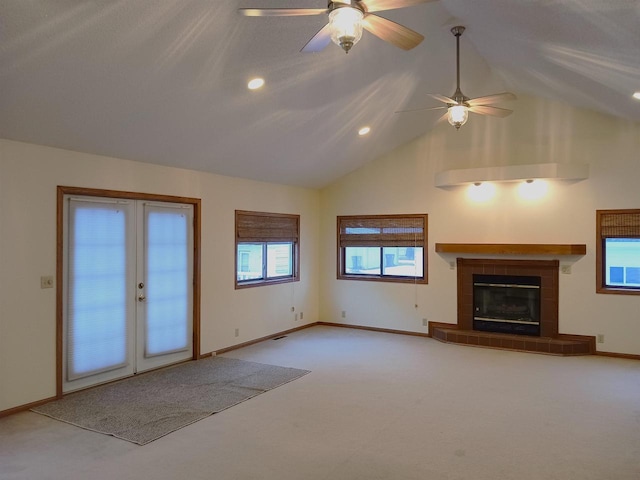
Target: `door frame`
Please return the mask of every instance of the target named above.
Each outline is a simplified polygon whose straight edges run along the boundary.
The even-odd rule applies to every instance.
[[[64,195],[76,195],[162,202],[188,204],[193,206],[193,257],[192,319],[193,323],[192,334],[193,345],[192,360],[200,359],[200,333],[201,265],[201,199],[196,198],[111,190],[65,186],[57,186],[56,225],[56,398],[63,398],[63,371],[64,367],[63,350],[63,308],[64,236]]]

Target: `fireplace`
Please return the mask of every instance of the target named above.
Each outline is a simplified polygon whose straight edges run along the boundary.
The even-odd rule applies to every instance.
[[[443,342],[474,346],[561,355],[579,355],[595,353],[595,337],[560,333],[558,324],[559,296],[559,260],[468,259],[457,258],[457,295],[458,299],[457,324],[429,322],[429,332],[432,337]]]
[[[535,276],[497,275],[473,274],[473,329],[480,331],[535,336],[540,336],[540,301],[541,277]]]
[[[559,299],[558,284],[559,262],[555,260],[468,259],[458,257],[458,327],[463,330],[523,335],[523,339],[533,336],[551,338],[556,338],[558,334],[558,313]],[[490,319],[485,321],[477,321],[475,316]],[[478,283],[490,285],[474,285]],[[478,313],[475,308],[481,308]]]

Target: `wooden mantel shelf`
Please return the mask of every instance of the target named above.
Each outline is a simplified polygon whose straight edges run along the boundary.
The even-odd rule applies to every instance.
[[[435,243],[435,251],[439,253],[464,253],[487,254],[524,255],[586,255],[586,244],[495,244],[449,243]]]

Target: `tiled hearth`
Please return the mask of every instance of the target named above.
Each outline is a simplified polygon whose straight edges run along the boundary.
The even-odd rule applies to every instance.
[[[444,342],[485,347],[561,355],[582,355],[595,353],[595,337],[586,336],[559,334],[558,327],[558,278],[559,262],[555,260],[515,260],[493,259],[475,259],[457,258],[458,320],[456,325],[448,324],[435,324],[430,328],[432,337]],[[490,275],[536,276],[541,278],[540,311],[540,336],[530,336],[478,331],[473,329],[473,274]]]

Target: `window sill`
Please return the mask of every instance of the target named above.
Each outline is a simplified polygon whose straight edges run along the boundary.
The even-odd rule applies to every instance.
[[[235,285],[235,290],[241,289],[280,284],[296,282],[300,280],[299,277],[288,277],[286,278],[277,279],[269,280],[258,280],[249,282],[237,283]]]
[[[635,288],[633,289],[629,288],[611,287],[599,287],[596,289],[596,293],[603,294],[631,295],[640,295],[640,289]]]
[[[359,275],[350,275],[338,275],[336,279],[341,280],[371,281],[375,282],[392,283],[419,284],[428,284],[428,278],[422,278],[418,279],[412,278],[386,277],[369,276]]]

